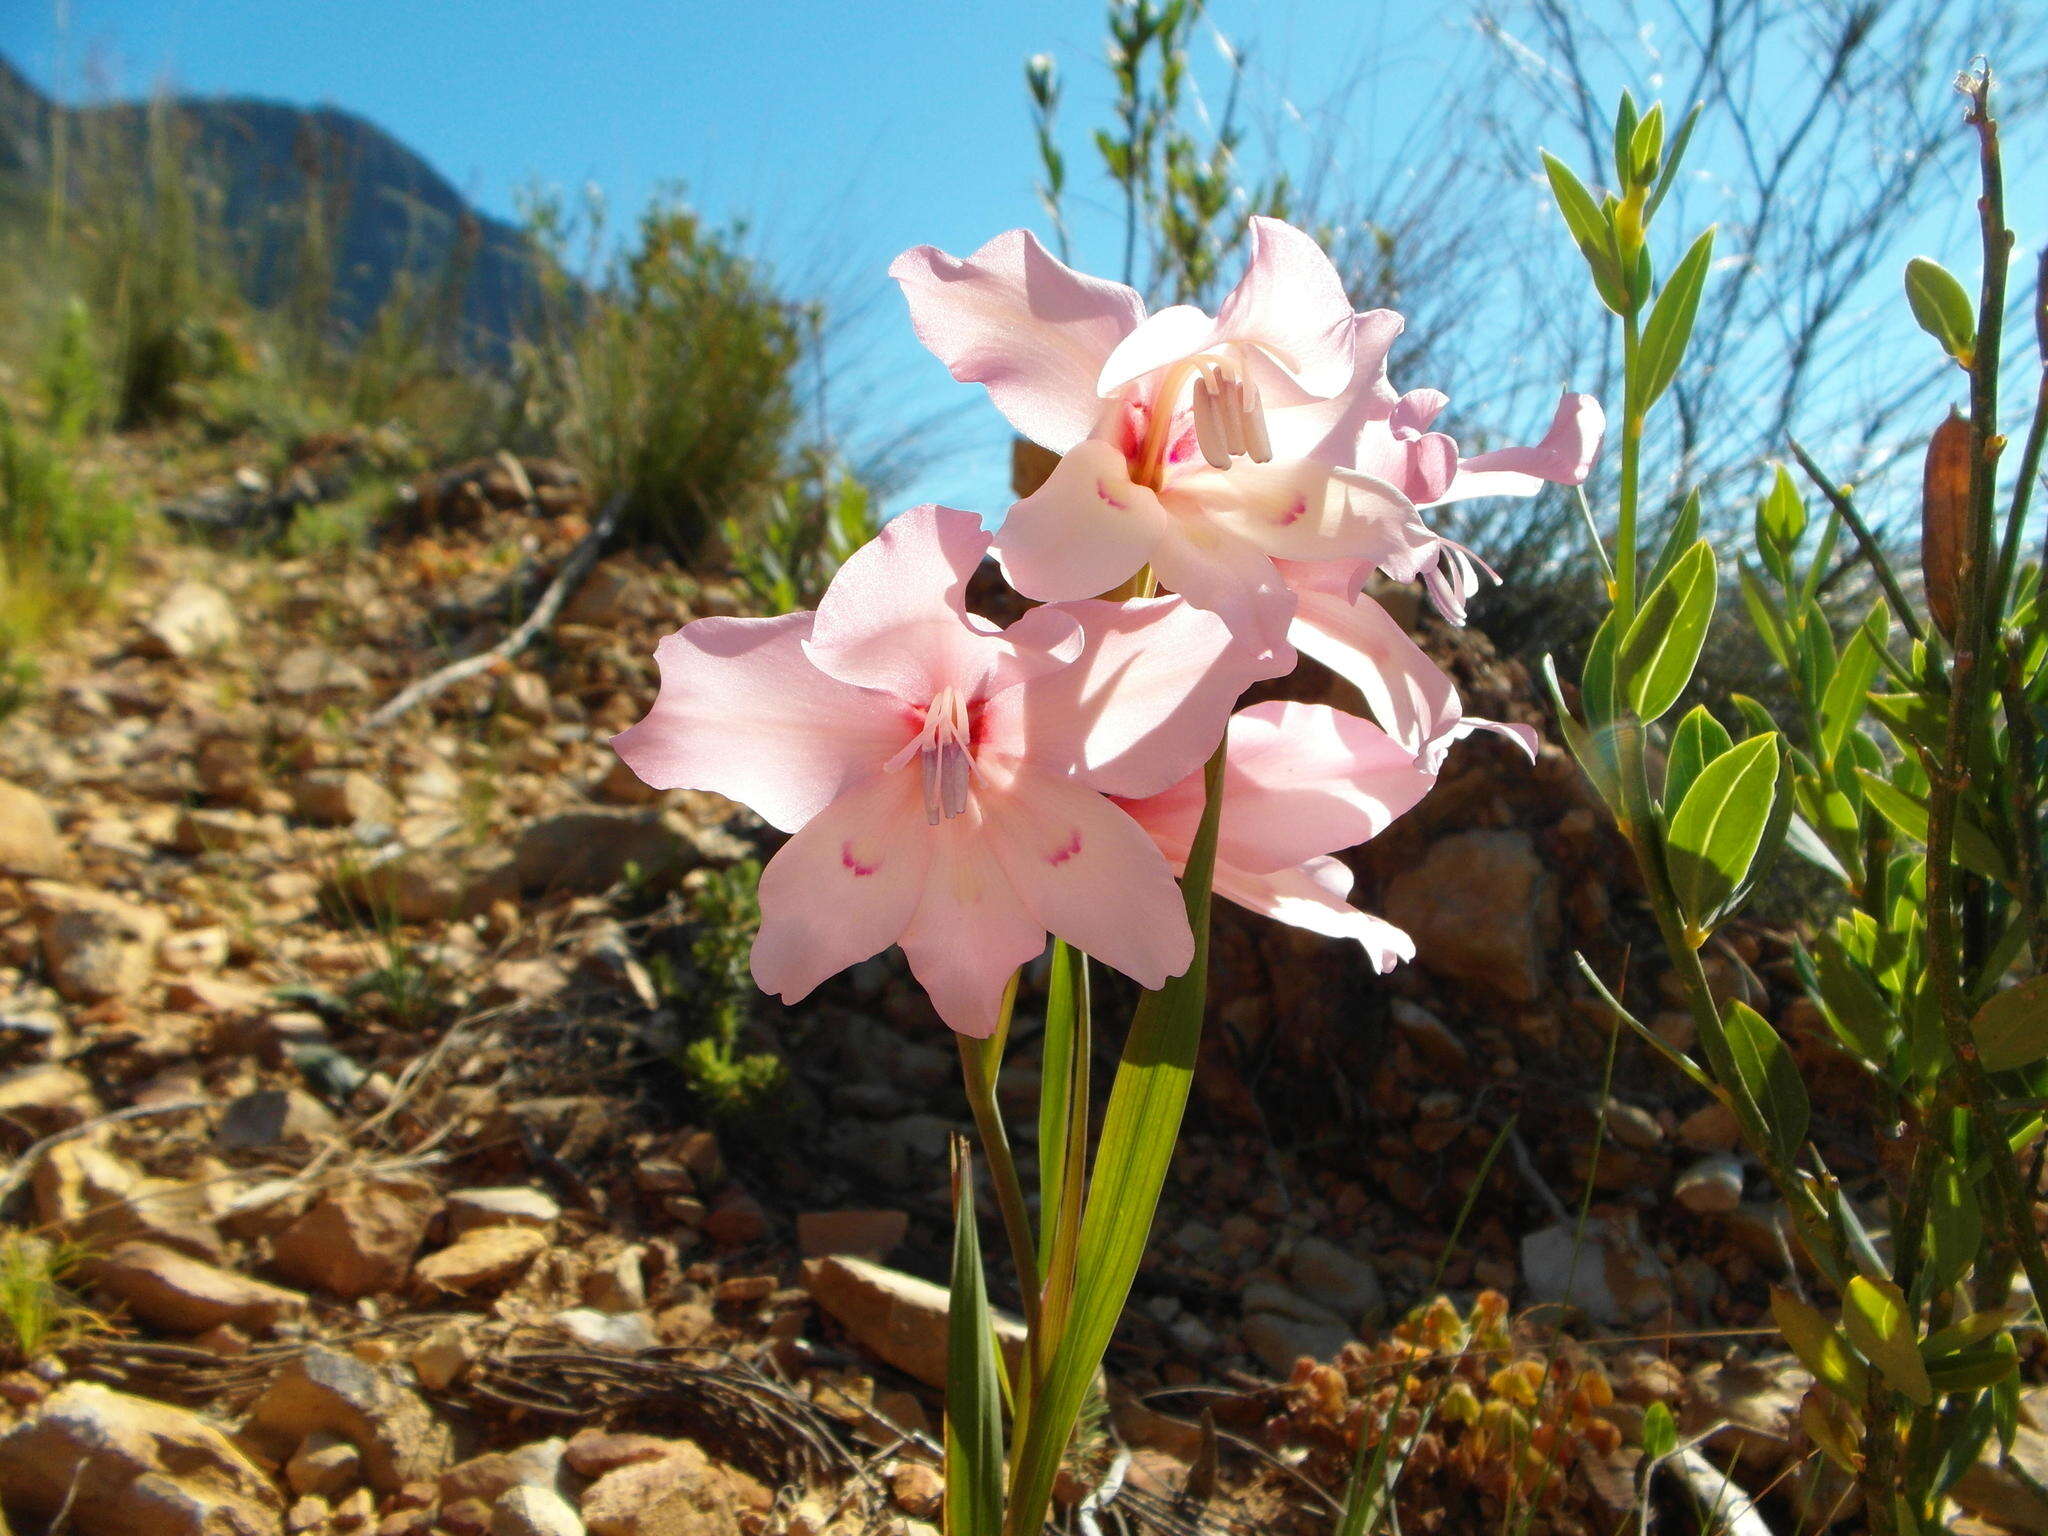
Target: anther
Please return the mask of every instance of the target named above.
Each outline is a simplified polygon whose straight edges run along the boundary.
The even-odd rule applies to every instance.
[[[1209,379],[1205,376],[1196,381],[1192,395],[1192,411],[1198,444],[1205,459],[1212,468],[1228,469],[1230,460],[1227,438],[1219,419],[1219,405]]]
[[[1243,424],[1248,456],[1258,463],[1268,463],[1273,455],[1267,424],[1264,417],[1262,400],[1256,384],[1247,381],[1242,387],[1243,409]]]

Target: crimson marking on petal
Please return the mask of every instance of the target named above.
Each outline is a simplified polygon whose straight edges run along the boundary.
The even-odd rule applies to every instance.
[[[1056,867],[1065,864],[1080,853],[1082,846],[1082,837],[1078,829],[1073,829],[1064,843],[1047,856],[1047,863]]]
[[[1305,497],[1297,496],[1280,521],[1283,526],[1290,526],[1306,515],[1308,508]]]
[[[1101,501],[1113,510],[1120,511],[1127,511],[1131,509],[1129,503],[1114,496],[1110,492],[1107,482],[1099,480],[1096,487],[1096,493]]]
[[[880,860],[870,863],[864,862],[855,854],[852,843],[849,841],[842,844],[841,864],[857,878],[869,877],[877,872],[880,866]]]

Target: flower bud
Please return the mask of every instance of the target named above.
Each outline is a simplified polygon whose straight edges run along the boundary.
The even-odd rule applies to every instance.
[[[1942,633],[1953,642],[1957,628],[1964,560],[1970,548],[1972,426],[1953,408],[1931,437],[1924,467],[1922,533],[1922,579],[1929,611]]]

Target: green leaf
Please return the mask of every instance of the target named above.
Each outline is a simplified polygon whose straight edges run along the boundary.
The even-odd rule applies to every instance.
[[[1855,1403],[1861,1402],[1867,1389],[1867,1370],[1841,1333],[1819,1311],[1787,1289],[1772,1286],[1770,1296],[1771,1315],[1791,1348],[1815,1379]]]
[[[1739,567],[1739,585],[1753,626],[1775,662],[1783,669],[1790,670],[1791,654],[1783,617],[1776,601],[1746,564]]]
[[[1758,502],[1755,521],[1755,531],[1758,543],[1768,545],[1782,553],[1788,553],[1797,544],[1807,525],[1808,516],[1796,484],[1785,464],[1779,463],[1776,467],[1772,487]]]
[[[1625,188],[1633,184],[1633,142],[1639,119],[1637,105],[1631,92],[1624,88],[1617,106],[1613,136],[1613,162],[1617,186]]]
[[[1866,630],[1859,628],[1843,652],[1820,706],[1822,730],[1821,750],[1825,764],[1831,765],[1842,750],[1844,741],[1863,715],[1867,694],[1878,669],[1877,652]]]
[[[1667,767],[1662,802],[1667,818],[1675,814],[1689,788],[1705,765],[1731,750],[1733,743],[1727,731],[1704,706],[1695,706],[1681,721],[1673,734],[1667,756]]]
[[[1030,1398],[1012,1474],[1008,1530],[1013,1534],[1039,1531],[1049,1507],[1053,1483],[1088,1392],[1127,1300],[1152,1228],[1195,1069],[1204,1016],[1217,825],[1222,806],[1223,749],[1220,745],[1205,769],[1206,804],[1180,883],[1196,949],[1187,971],[1142,997],[1133,1018],[1105,1114],[1081,1229],[1076,1289],[1068,1316],[1045,1371]]]
[[[1633,184],[1649,185],[1659,174],[1664,134],[1664,117],[1662,103],[1655,103],[1637,126],[1632,136],[1630,179]]]
[[[1671,708],[1692,678],[1714,608],[1717,576],[1711,545],[1699,539],[1680,557],[1664,580],[1648,593],[1622,640],[1615,663],[1617,684],[1626,691],[1629,705],[1644,722],[1654,721]]]
[[[1838,1035],[1849,1048],[1870,1063],[1881,1065],[1888,1059],[1900,1025],[1881,991],[1833,933],[1824,933],[1816,940],[1816,976],[1820,999]]]
[[[1724,913],[1737,910],[1770,870],[1788,838],[1796,805],[1793,764],[1790,753],[1781,753],[1779,776],[1774,784],[1769,814],[1749,868],[1724,906]]]
[[[1709,763],[1693,782],[1672,820],[1666,843],[1674,894],[1691,927],[1703,936],[1724,913],[1755,862],[1776,805],[1780,769],[1779,738],[1773,733],[1748,739]]]
[[[1669,153],[1665,158],[1661,176],[1646,205],[1644,216],[1646,222],[1654,215],[1675,180],[1691,137],[1702,112],[1703,104],[1695,103],[1688,113],[1672,143]]]
[[[1001,1382],[993,1322],[986,1291],[976,1223],[972,1159],[963,1138],[954,1139],[954,1232],[949,1300],[945,1435],[945,1528],[949,1536],[1001,1536],[1004,1457]]]
[[[1712,254],[1715,227],[1709,226],[1697,239],[1673,271],[1658,298],[1645,325],[1638,354],[1641,382],[1634,408],[1645,413],[1668,388],[1675,377],[1689,341]]]
[[[1618,712],[1618,699],[1616,678],[1617,656],[1622,632],[1617,611],[1610,611],[1596,631],[1583,664],[1580,689],[1587,725],[1596,732],[1613,721]]]
[[[2017,1349],[2009,1335],[2000,1334],[1980,1346],[1925,1362],[1930,1386],[1938,1392],[1976,1391],[1993,1385],[2010,1376],[2016,1376],[2018,1367]]]
[[[1643,582],[1643,591],[1653,590],[1665,579],[1682,554],[1690,548],[1697,538],[1701,515],[1699,491],[1696,486],[1688,494],[1649,574]]]
[[[1660,1399],[1655,1401],[1644,1411],[1640,1438],[1644,1459],[1655,1462],[1671,1454],[1677,1447],[1678,1435],[1674,1417],[1668,1405]]]
[[[1960,281],[1938,263],[1926,258],[1913,258],[1905,269],[1905,290],[1916,322],[1965,370],[1973,366],[1975,342],[1975,307]]]
[[[1928,1292],[1952,1287],[1966,1275],[1979,1256],[1983,1235],[1982,1213],[1972,1186],[1953,1162],[1942,1162],[1935,1167],[1930,1192],[1927,1271],[1921,1287]]]
[[[1788,1163],[1796,1159],[1806,1139],[1810,1116],[1809,1100],[1795,1063],[1775,1028],[1740,1000],[1728,1004],[1722,1020],[1729,1050],[1743,1088],[1755,1104],[1777,1152]]]
[[[1901,1292],[1894,1283],[1860,1274],[1851,1277],[1844,1291],[1844,1328],[1852,1344],[1879,1372],[1885,1382],[1920,1407],[1933,1401],[1933,1389],[1917,1346],[1912,1315]]]
[[[1925,846],[1928,833],[1928,807],[1925,799],[1874,773],[1858,768],[1857,775],[1869,804],[1899,831]],[[1977,823],[1966,802],[1958,804],[1954,827],[1953,851],[1956,861],[1974,872],[2001,883],[2009,883],[2012,877],[2005,858],[1989,834]]]
[[[1632,307],[1614,249],[1611,225],[1588,190],[1570,168],[1546,151],[1541,156],[1552,191],[1568,230],[1587,263],[1602,301],[1617,314],[1627,314]]]
[[[2048,976],[2038,976],[1993,994],[1978,1010],[1970,1025],[1982,1063],[1990,1071],[2005,1071],[2029,1065],[2048,1056]]]

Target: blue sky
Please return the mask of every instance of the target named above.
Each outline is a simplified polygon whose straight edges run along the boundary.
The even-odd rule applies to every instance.
[[[1114,274],[1120,234],[1085,138],[1107,103],[1101,0],[967,0],[916,8],[826,0],[613,0],[0,0],[0,48],[40,84],[67,97],[137,93],[161,84],[201,94],[249,94],[350,108],[397,134],[487,210],[512,217],[523,186],[600,187],[619,220],[629,220],[655,188],[677,182],[714,220],[746,219],[751,241],[798,294],[824,290],[854,318],[834,342],[841,430],[882,432],[945,410],[945,456],[911,486],[907,499],[940,499],[996,513],[1006,499],[1007,430],[975,391],[953,384],[915,342],[884,268],[900,249],[925,241],[962,254],[1004,227],[1041,223],[1021,67],[1029,53],[1054,54],[1066,79],[1065,140],[1081,200],[1073,210],[1078,264]],[[1480,44],[1463,3],[1431,8],[1385,0],[1210,0],[1210,29],[1249,43],[1253,136],[1298,166],[1320,137],[1337,144],[1340,172],[1361,179],[1391,161],[1427,197],[1429,165],[1402,163],[1407,131]],[[2043,234],[2040,161],[2021,160],[2011,203],[2024,250]],[[1215,87],[1221,72],[1207,30],[1198,46],[1197,79]],[[1552,217],[1532,175],[1526,209],[1503,208],[1501,218]],[[1954,256],[1945,230],[1922,242],[1936,255]],[[1889,279],[1881,302],[1898,310]]]

